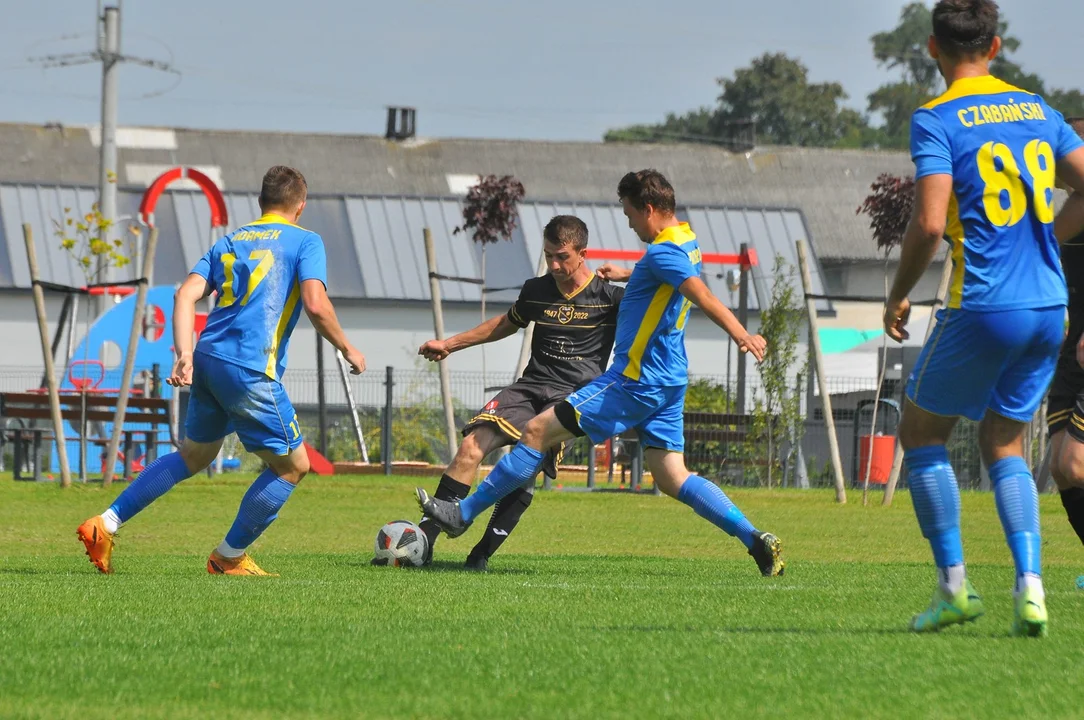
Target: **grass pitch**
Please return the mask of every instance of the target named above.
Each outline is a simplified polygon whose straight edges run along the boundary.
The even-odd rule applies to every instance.
[[[908,618],[927,604],[934,577],[905,492],[891,508],[836,505],[828,492],[734,490],[731,495],[757,525],[782,537],[788,564],[785,578],[763,579],[741,546],[666,497],[542,492],[485,576],[458,570],[484,523],[456,541],[440,539],[437,567],[424,572],[367,566],[376,530],[387,520],[417,517],[409,491],[415,480],[377,477],[306,480],[252,554],[279,578],[230,578],[205,575],[205,556],[223,538],[250,477],[187,481],[126,526],[118,537],[114,576],[100,576],[88,563],[74,534],[79,521],[102,510],[119,490],[15,483],[5,476],[0,488],[0,717],[36,718],[555,717],[955,717],[1081,717],[1080,669],[1084,667],[1084,593],[1073,586],[1084,556],[1055,496],[1041,498],[1051,636],[1042,640],[1010,638],[1012,569],[990,494],[964,493],[964,539],[971,577],[986,600],[987,615],[974,625],[918,637],[905,631]]]

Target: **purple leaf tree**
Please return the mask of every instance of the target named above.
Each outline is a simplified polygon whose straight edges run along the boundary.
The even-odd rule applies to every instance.
[[[901,177],[883,172],[871,186],[871,191],[855,214],[867,214],[870,218],[870,227],[879,250],[887,254],[902,243],[904,232],[911,216],[914,204],[915,188],[913,176]]]
[[[493,174],[480,178],[478,183],[470,188],[466,196],[463,210],[464,224],[452,230],[454,234],[473,230],[472,238],[476,242],[481,243],[484,250],[486,244],[496,242],[500,239],[510,240],[518,221],[518,203],[523,199],[525,192],[524,186],[510,174],[499,178]]]
[[[523,184],[510,175],[501,176],[488,175],[480,178],[479,182],[468,190],[463,209],[464,224],[454,229],[453,233],[473,231],[472,239],[481,245],[481,272],[482,278],[481,315],[482,321],[486,321],[486,245],[502,239],[510,241],[518,222],[518,204],[526,194]],[[486,382],[485,346],[482,345],[482,373],[483,387]]]

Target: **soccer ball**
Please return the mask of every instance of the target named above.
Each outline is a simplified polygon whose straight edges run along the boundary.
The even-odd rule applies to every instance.
[[[410,566],[419,567],[423,565],[428,551],[428,539],[424,532],[414,523],[402,519],[388,523],[381,528],[376,537],[372,565],[388,565],[397,567]]]

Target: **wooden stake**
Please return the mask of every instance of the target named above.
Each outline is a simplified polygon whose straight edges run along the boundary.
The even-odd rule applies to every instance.
[[[437,266],[434,247],[430,228],[423,228],[423,238],[430,282],[430,287],[436,340],[444,340],[444,327],[441,298],[440,281],[433,276],[437,273]],[[450,455],[449,459],[455,456],[458,448],[457,437],[450,385],[450,373],[446,359],[439,362],[439,371],[442,401],[445,417],[447,441]]]
[[[831,404],[831,399],[824,371],[823,356],[816,320],[816,301],[809,297],[813,292],[805,242],[800,238],[796,244],[804,291],[814,353],[815,367],[821,393],[823,410],[829,438],[830,453],[834,476],[837,502],[846,504],[846,493],[838,440]]]
[[[61,475],[61,487],[66,488],[71,486],[71,473],[68,460],[63,422],[59,400],[59,395],[48,331],[44,292],[38,284],[40,278],[31,226],[27,222],[22,225],[28,260],[33,295],[45,368],[46,383],[50,402],[50,410]],[[35,457],[35,463],[41,462],[41,457]]]
[[[106,454],[106,461],[103,470],[103,488],[109,487],[112,481],[124,425],[124,419],[129,398],[134,364],[140,338],[143,333],[143,325],[148,289],[148,279],[153,270],[158,234],[158,229],[152,227],[148,236],[144,254],[141,280],[137,289],[134,313],[113,423],[112,435]]]
[[[952,273],[952,262],[950,258],[945,259],[936,297],[940,302],[941,306],[934,306],[931,310],[931,314],[924,339],[924,344],[929,340],[936,323],[936,312],[939,307],[943,307]],[[902,445],[897,441],[893,465],[885,490],[882,505],[887,506],[891,504],[902,467],[904,455]],[[906,383],[906,378],[902,379]]]

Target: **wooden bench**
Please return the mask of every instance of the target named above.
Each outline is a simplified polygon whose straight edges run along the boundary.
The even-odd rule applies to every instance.
[[[33,479],[39,482],[42,478],[41,462],[43,443],[55,441],[51,420],[50,402],[47,394],[40,392],[0,393],[0,417],[48,423],[44,426],[6,428],[0,435],[0,450],[5,442],[14,442],[13,460],[15,479],[21,481],[27,446],[32,442]],[[160,425],[170,426],[170,410],[168,400],[159,398],[129,397],[124,419],[124,424],[148,424],[152,429],[124,429],[122,439],[123,477],[127,479],[132,476],[133,453],[136,437],[140,436],[144,442],[146,461],[153,460],[156,455]],[[113,423],[119,396],[93,393],[62,393],[59,398],[62,418],[78,429],[83,421]],[[109,442],[109,438],[86,438],[87,443],[105,448]],[[65,440],[79,440],[78,434]]]

